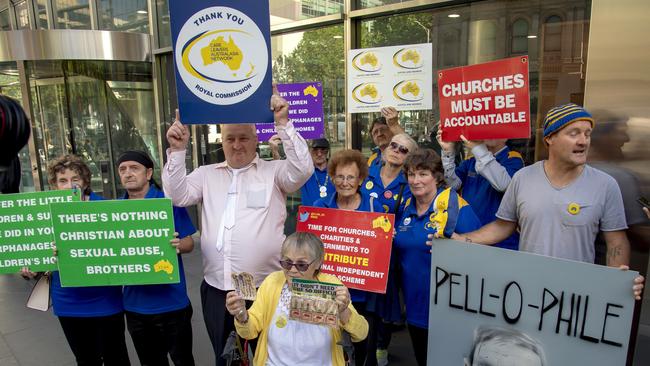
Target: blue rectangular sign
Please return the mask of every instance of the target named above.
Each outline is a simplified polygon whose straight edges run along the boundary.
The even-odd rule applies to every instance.
[[[181,121],[186,124],[223,123],[248,123],[273,122],[273,115],[269,108],[269,101],[272,94],[269,9],[268,1],[242,0],[169,0],[176,78],[176,83]]]

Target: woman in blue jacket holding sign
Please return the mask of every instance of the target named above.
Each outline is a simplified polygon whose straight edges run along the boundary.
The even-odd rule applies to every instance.
[[[425,244],[430,233],[438,237],[450,237],[452,233],[466,233],[482,227],[479,220],[468,203],[451,188],[446,187],[441,157],[431,149],[420,149],[407,158],[404,168],[413,199],[407,201],[396,222],[396,233],[394,245],[398,252],[401,268],[401,283],[405,300],[407,324],[418,365],[426,365],[429,317],[429,305],[431,268],[431,248]]]

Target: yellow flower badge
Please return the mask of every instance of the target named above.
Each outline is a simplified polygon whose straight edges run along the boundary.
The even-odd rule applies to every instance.
[[[373,188],[374,185],[372,181],[368,181],[365,185],[365,188],[369,190]]]
[[[573,203],[569,203],[567,210],[571,215],[576,215],[580,213],[580,205],[577,203],[571,202]]]
[[[170,275],[172,274],[174,267],[168,260],[161,260],[154,264],[154,269],[155,273],[163,271]]]

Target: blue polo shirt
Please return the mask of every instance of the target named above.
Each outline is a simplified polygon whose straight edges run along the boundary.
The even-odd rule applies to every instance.
[[[505,192],[500,192],[493,188],[488,180],[476,172],[476,159],[473,157],[466,160],[456,168],[456,174],[462,182],[462,196],[471,206],[483,225],[493,222],[496,218],[496,213],[498,209]],[[505,167],[511,178],[518,170],[524,167],[524,163],[521,154],[505,147],[494,156],[498,163]],[[517,250],[519,242],[519,233],[515,232],[509,237],[503,241],[494,245],[503,248]]]
[[[368,164],[369,168],[371,168],[377,166],[381,166],[383,162],[382,157],[382,153],[379,147],[375,147],[371,149],[372,153],[369,158],[368,160]]]
[[[321,170],[319,168],[315,167],[313,174],[301,188],[301,204],[307,206],[313,206],[314,202],[322,198],[326,199],[335,193],[335,187],[333,184],[331,179],[328,174],[327,169]],[[325,187],[325,196],[321,198],[321,187]]]
[[[403,294],[406,308],[406,316],[408,324],[422,328],[428,328],[431,264],[431,247],[426,246],[427,236],[436,232],[436,225],[432,225],[432,218],[436,216],[435,209],[436,199],[423,215],[418,215],[415,202],[413,198],[406,205],[396,224],[396,235],[393,244],[398,253],[400,262]],[[439,189],[437,195],[447,191],[449,195],[448,200],[439,200],[448,203],[447,208],[442,210],[446,216],[445,235],[449,237],[453,231],[460,234],[473,231],[481,227],[481,223],[469,205],[452,189]]]
[[[158,314],[178,310],[187,307],[190,303],[186,290],[186,283],[182,258],[179,253],[178,258],[180,282],[177,284],[143,285],[124,286],[123,300],[124,302],[124,310],[142,314]],[[174,206],[173,210],[175,231],[179,233],[179,238],[183,238],[193,234],[196,230],[191,221],[186,209]],[[154,185],[150,185],[150,188],[144,199],[157,198],[165,198],[164,193],[158,189]],[[127,193],[120,199],[128,199],[128,193]]]
[[[62,288],[58,271],[51,272],[51,296],[54,315],[62,317],[99,317],[112,315],[123,312],[122,297],[122,286],[116,286],[76,287],[70,287]],[[91,201],[103,200],[104,198],[91,191],[88,199]]]
[[[384,212],[379,202],[374,197],[371,201],[371,197],[361,192],[361,202],[359,206],[355,211],[370,212]],[[339,209],[336,201],[337,193],[334,193],[331,198],[325,199],[321,199],[317,200],[314,204],[315,207],[329,208],[334,209]],[[356,302],[366,302],[369,293],[360,290],[350,289],[351,301]]]
[[[395,208],[401,187],[403,187],[402,198],[401,202],[405,202],[411,195],[410,189],[405,175],[401,173],[386,187],[384,187],[380,174],[382,165],[375,165],[369,168],[369,175],[361,186],[361,192],[366,195],[375,197],[379,202],[382,207],[382,211],[388,213],[396,213]]]

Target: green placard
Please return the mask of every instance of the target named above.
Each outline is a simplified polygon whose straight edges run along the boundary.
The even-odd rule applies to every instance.
[[[62,287],[71,287],[119,285],[166,284],[180,282],[176,250],[170,244],[174,231],[173,211],[170,199],[122,200],[82,202],[71,204],[51,204],[52,223],[58,254],[58,265]]]
[[[61,202],[61,206],[66,206],[75,201],[80,201],[79,191],[67,190],[49,191],[0,195],[0,273],[18,273],[22,267],[27,267],[33,271],[46,271],[56,269],[52,246],[52,230],[50,218],[50,203]]]

